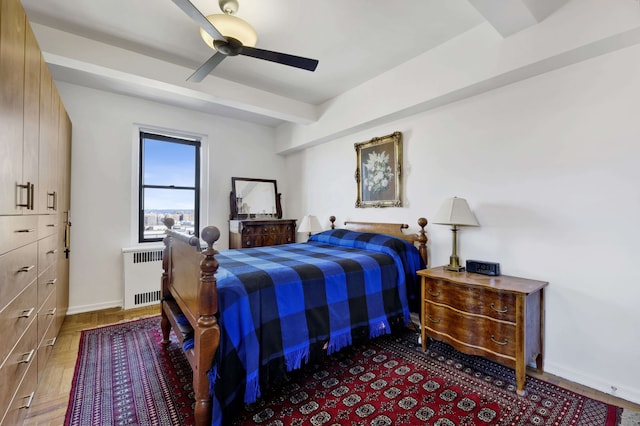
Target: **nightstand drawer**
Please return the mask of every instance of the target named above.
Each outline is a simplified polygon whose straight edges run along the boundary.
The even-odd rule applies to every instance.
[[[484,349],[510,357],[515,358],[516,350],[516,328],[514,323],[498,321],[453,309],[447,306],[427,302],[427,314],[423,322],[428,331],[438,334],[444,340],[452,339],[458,343],[463,343],[473,348]]]
[[[425,300],[448,305],[459,310],[496,319],[515,323],[516,319],[516,298],[514,294],[501,292],[494,292],[490,290],[453,284],[443,280],[429,278],[425,280]]]

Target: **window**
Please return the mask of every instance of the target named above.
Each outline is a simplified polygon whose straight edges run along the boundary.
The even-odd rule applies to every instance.
[[[175,220],[174,230],[198,236],[200,203],[200,141],[178,138],[144,132],[140,132],[139,197],[139,211],[138,242],[162,241],[165,228],[163,221],[167,216]]]

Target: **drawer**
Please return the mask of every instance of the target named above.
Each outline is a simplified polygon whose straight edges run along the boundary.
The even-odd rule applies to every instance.
[[[19,248],[0,256],[0,311],[28,286],[32,282],[36,279],[37,269],[37,244],[35,242]]]
[[[38,377],[41,377],[44,370],[46,366],[47,361],[53,351],[57,338],[57,331],[56,327],[52,323],[46,331],[39,345],[37,355],[37,363]]]
[[[22,425],[27,414],[27,410],[30,406],[34,397],[37,385],[37,370],[35,362],[31,362],[23,379],[19,386],[14,398],[10,403],[4,420],[0,420],[0,424],[7,425]]]
[[[57,264],[54,263],[42,273],[38,276],[37,281],[37,304],[38,310],[50,294],[55,291],[57,282]]]
[[[488,318],[459,311],[446,306],[437,305],[426,301],[426,317],[423,322],[428,332],[436,333],[436,338],[446,338],[447,336],[455,341],[473,347],[515,358],[516,352],[516,329],[515,324],[493,320]]]
[[[38,237],[39,239],[43,238],[47,236],[56,234],[58,227],[57,221],[58,219],[58,215],[38,215]]]
[[[18,342],[7,358],[6,362],[0,368],[0,383],[3,383],[0,387],[0,413],[5,413],[16,390],[32,364],[36,364],[37,347],[36,338],[37,340],[36,324],[34,320],[31,324],[23,336]],[[37,366],[33,371],[37,373]]]
[[[428,278],[424,278],[425,290],[425,300],[448,305],[462,311],[485,316],[496,319],[515,323],[516,319],[516,295],[509,293],[490,290],[468,286],[454,284],[443,280]]]
[[[23,216],[0,216],[0,233],[3,237],[0,241],[0,255],[17,248],[36,241],[38,237],[38,216],[25,215]]]
[[[12,345],[6,344],[0,345],[0,366],[2,364],[11,350],[13,342],[17,342],[29,326],[35,319],[37,315],[36,297],[37,289],[36,283],[34,281],[8,305],[4,310],[0,311],[0,342],[12,342]]]
[[[57,250],[58,252],[57,244],[58,240],[56,235],[51,235],[38,241],[38,274],[42,273],[50,266],[56,262],[57,256]]]
[[[55,318],[57,309],[56,304],[56,295],[54,291],[45,302],[38,312],[37,318],[38,340],[38,344],[43,340],[46,331],[49,327]]]

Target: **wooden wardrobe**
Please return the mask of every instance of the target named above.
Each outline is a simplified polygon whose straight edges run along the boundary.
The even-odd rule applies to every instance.
[[[35,392],[39,377],[51,352],[68,308],[71,123],[19,0],[0,0],[0,343],[0,425],[21,424]]]

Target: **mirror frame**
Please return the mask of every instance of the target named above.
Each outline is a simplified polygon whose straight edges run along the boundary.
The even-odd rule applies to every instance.
[[[282,219],[281,194],[277,190],[277,184],[276,180],[270,179],[246,178],[242,177],[232,177],[231,180],[230,207],[230,220],[245,219],[256,219],[258,218],[256,213],[238,213],[236,197],[236,182],[240,181],[259,182],[272,183],[274,188],[276,212],[274,218]]]

